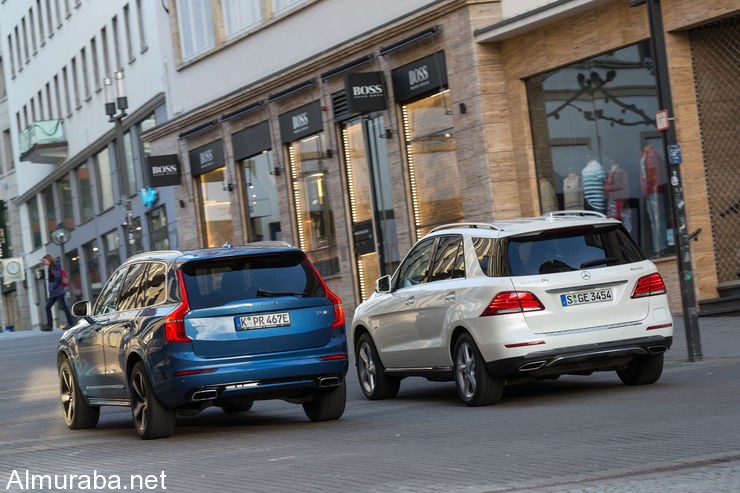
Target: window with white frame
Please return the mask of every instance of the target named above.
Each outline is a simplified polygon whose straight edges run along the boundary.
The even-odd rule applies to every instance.
[[[183,60],[191,58],[205,51],[214,46],[214,34],[211,10],[211,5],[209,0],[178,0],[177,4],[178,22],[181,50]]]
[[[226,37],[231,37],[258,25],[262,21],[263,15],[261,9],[261,0],[222,0],[223,14],[225,33]]]
[[[307,3],[308,0],[273,0],[273,14],[276,15],[288,10],[298,5]]]

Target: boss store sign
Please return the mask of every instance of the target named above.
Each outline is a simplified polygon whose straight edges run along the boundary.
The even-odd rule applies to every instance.
[[[361,113],[375,111],[381,111],[387,109],[385,85],[382,72],[367,72],[365,73],[357,73],[345,75],[345,89],[349,113]]]
[[[321,107],[319,101],[315,101],[291,111],[284,113],[279,116],[279,121],[281,136],[281,142],[285,144],[296,141],[302,138],[319,132],[323,130]]]
[[[181,168],[179,160],[176,154],[171,155],[149,156],[148,158],[149,186],[154,188],[168,186],[176,186],[181,184]]]
[[[408,64],[392,71],[392,77],[394,92],[396,100],[401,101],[410,100],[433,92],[437,92],[446,87],[448,82],[444,54],[445,53],[441,51],[424,58]]]
[[[192,176],[198,176],[208,172],[225,166],[223,147],[223,141],[220,139],[190,151],[189,156]]]

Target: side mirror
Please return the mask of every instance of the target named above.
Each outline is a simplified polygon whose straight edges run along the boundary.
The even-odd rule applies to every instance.
[[[86,318],[91,314],[91,304],[89,300],[85,300],[74,303],[71,310],[73,315],[77,317],[81,317]]]
[[[390,287],[391,276],[386,275],[377,279],[375,285],[375,291],[379,293],[385,293],[390,292],[391,288]]]

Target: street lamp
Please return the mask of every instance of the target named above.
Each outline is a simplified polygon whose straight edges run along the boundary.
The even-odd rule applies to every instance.
[[[125,236],[130,238],[133,234],[132,227],[132,214],[130,200],[129,180],[124,179],[125,158],[125,154],[123,142],[123,125],[122,120],[127,116],[128,102],[124,83],[125,79],[123,70],[115,71],[114,79],[108,78],[104,78],[103,82],[105,95],[105,110],[110,122],[114,123],[115,127],[115,155],[116,167],[119,184],[119,195],[125,199],[125,214],[123,223],[125,230]]]
[[[70,231],[64,227],[64,226],[61,222],[51,234],[51,239],[53,243],[60,246],[61,252],[61,260],[60,260],[62,268],[64,267],[64,263],[65,255],[64,245],[70,240]]]

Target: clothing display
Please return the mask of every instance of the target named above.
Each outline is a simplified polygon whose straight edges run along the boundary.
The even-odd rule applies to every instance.
[[[650,229],[650,235],[654,252],[657,253],[666,248],[667,242],[665,216],[665,209],[663,203],[663,198],[659,191],[661,158],[657,150],[650,144],[645,144],[642,149],[640,156],[640,173],[641,191],[646,200],[646,204]]]
[[[622,221],[628,231],[632,231],[632,210],[626,207],[629,196],[629,191],[628,176],[624,169],[618,164],[613,163],[607,175],[605,187],[607,198],[607,215]]]
[[[583,208],[583,191],[580,178],[576,173],[571,171],[568,176],[565,177],[563,181],[564,209],[574,209],[578,210]]]
[[[583,180],[583,194],[588,208],[602,213],[606,211],[605,192],[605,174],[601,165],[596,159],[591,159],[583,169],[581,173]]]

